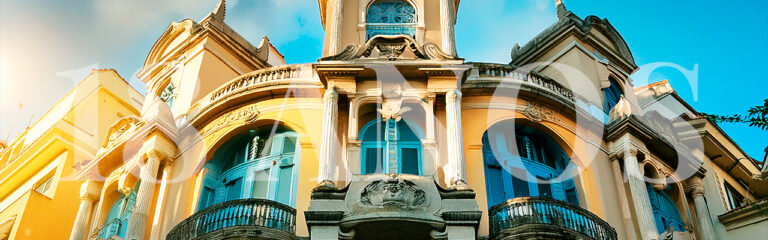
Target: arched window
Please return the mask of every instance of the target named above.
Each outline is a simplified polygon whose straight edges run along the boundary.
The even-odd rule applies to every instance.
[[[374,3],[367,9],[366,22],[367,40],[377,35],[401,35],[399,34],[409,35],[415,38],[416,20],[416,13],[414,7],[406,1],[398,0],[382,0]]]
[[[612,77],[610,77],[610,86],[606,88],[602,89],[604,96],[603,111],[607,113],[618,103],[622,94],[621,85]]]
[[[214,154],[213,158],[205,166],[207,171],[201,191],[198,209],[199,211],[217,203],[234,200],[249,198],[258,198],[276,201],[291,206],[295,206],[296,200],[299,154],[298,136],[295,132],[281,128],[275,129],[267,128],[258,130],[251,130],[247,133],[232,138],[222,145]]]
[[[105,223],[99,231],[98,237],[101,239],[108,239],[114,236],[118,236],[121,238],[125,238],[127,227],[129,221],[135,204],[136,196],[136,192],[138,189],[140,182],[137,182],[129,195],[121,194],[118,198],[112,205],[108,213]]]
[[[392,119],[384,121],[380,119],[374,119],[365,125],[361,130],[361,148],[362,174],[381,173],[398,173],[420,175],[424,174],[422,164],[422,154],[421,139],[423,139],[423,134],[415,124],[405,120],[396,121]],[[394,151],[388,151],[389,148]]]
[[[668,184],[667,189],[661,191],[654,189],[651,183],[647,188],[655,220],[657,231],[662,234],[667,228],[671,226],[677,231],[685,232],[685,229],[679,211],[674,202],[666,192],[670,187]]]
[[[160,95],[160,99],[168,104],[169,107],[172,107],[175,99],[176,97],[175,89],[171,83],[168,83],[167,85],[161,93]]]
[[[488,206],[491,207],[512,198],[535,196],[552,198],[578,205],[578,197],[573,179],[566,177],[557,178],[564,173],[570,161],[569,157],[559,145],[551,138],[545,134],[531,127],[515,125],[510,121],[492,125],[483,136],[483,152],[486,177],[486,186],[488,197]]]

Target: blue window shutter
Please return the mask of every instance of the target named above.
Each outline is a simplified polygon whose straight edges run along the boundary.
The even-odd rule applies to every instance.
[[[293,167],[289,166],[287,167],[279,167],[279,173],[277,187],[277,192],[276,201],[290,206],[291,193],[292,193],[291,189],[292,185]]]
[[[503,170],[500,167],[491,165],[487,165],[485,170],[486,174],[486,185],[488,197],[489,204],[489,208],[504,201],[505,199],[504,188],[501,171]]]
[[[401,148],[400,155],[401,153],[400,159],[402,163],[402,173],[407,174],[411,174],[418,175],[420,174],[419,159],[419,153],[418,148]]]
[[[242,187],[242,178],[238,178],[231,181],[225,185],[226,191],[226,201],[241,199]]]

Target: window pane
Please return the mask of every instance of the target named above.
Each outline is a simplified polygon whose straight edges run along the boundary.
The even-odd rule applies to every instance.
[[[265,198],[267,197],[269,182],[270,169],[266,169],[264,170],[258,171],[254,173],[254,180],[252,194],[254,198]]]
[[[419,152],[417,148],[401,148],[401,154],[400,158],[402,162],[402,173],[406,174],[410,174],[419,175],[419,155],[418,157]]]
[[[283,153],[291,153],[295,152],[296,144],[296,137],[292,136],[286,136],[283,142],[282,154]]]
[[[377,173],[382,173],[382,167],[381,162],[383,159],[383,148],[365,148],[365,169],[364,174]]]
[[[290,205],[291,190],[291,186],[293,181],[292,177],[293,167],[281,167],[279,171],[279,178],[277,186],[277,192],[276,201],[288,205]]]
[[[370,6],[367,12],[366,21],[368,23],[367,30],[367,38],[369,39],[377,35],[395,35],[404,34],[413,37],[415,36],[415,26],[412,24],[416,22],[416,13],[413,7],[404,1],[389,0],[391,1],[379,1]]]

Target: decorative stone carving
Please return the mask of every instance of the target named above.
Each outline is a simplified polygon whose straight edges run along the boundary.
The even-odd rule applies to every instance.
[[[139,119],[135,117],[129,116],[120,119],[112,125],[109,129],[107,134],[107,138],[103,144],[101,149],[99,150],[99,154],[104,151],[103,149],[107,149],[115,145],[121,139],[125,136],[129,136],[131,134],[126,134],[134,131],[145,124]]]
[[[378,180],[371,183],[365,187],[361,193],[361,202],[366,205],[371,206],[376,206],[386,208],[393,208],[406,210],[424,207],[426,201],[425,192],[419,188],[416,184],[408,180],[393,178],[383,180]]]
[[[402,58],[403,53],[408,50],[419,59],[438,60],[455,60],[460,58],[455,57],[440,50],[438,46],[433,43],[427,43],[421,46],[410,36],[406,35],[397,35],[393,36],[385,35],[381,35],[371,38],[365,45],[355,44],[348,45],[344,50],[337,54],[319,59],[322,61],[347,60],[351,60],[365,57],[369,58],[375,48],[380,54],[380,58],[384,58],[390,60],[396,60]]]
[[[255,121],[258,117],[259,112],[254,105],[250,105],[227,113],[217,118],[210,123],[205,126],[201,132],[201,136],[205,137],[215,132],[224,128],[232,126],[236,124],[251,123]]]
[[[546,120],[546,121],[550,121],[555,122],[557,119],[553,110],[543,106],[541,104],[532,102],[528,102],[525,109],[523,110],[523,114],[529,118],[533,121],[538,122]]]
[[[629,102],[625,99],[623,95],[622,94],[618,102],[609,112],[609,118],[610,122],[632,115],[632,111]]]
[[[643,117],[647,126],[648,126],[658,134],[665,138],[669,141],[673,142],[677,142],[677,137],[674,130],[673,122],[661,115],[658,111],[653,110],[644,114]]]
[[[402,94],[401,90],[399,86],[384,90],[382,93],[382,97],[383,101],[382,104],[382,108],[377,110],[382,116],[383,120],[393,119],[396,121],[400,121],[402,114],[410,110],[410,107],[405,107],[401,108],[402,102]]]

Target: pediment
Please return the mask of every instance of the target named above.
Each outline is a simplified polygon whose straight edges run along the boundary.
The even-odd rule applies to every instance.
[[[392,61],[399,60],[419,59],[428,60],[459,60],[459,58],[446,54],[435,44],[430,42],[420,45],[411,36],[405,35],[381,35],[371,38],[365,45],[355,44],[349,45],[342,51],[339,54],[322,58],[318,61],[346,61],[362,59],[377,60],[388,60]]]
[[[601,19],[595,16],[591,15],[584,19],[582,19],[571,12],[568,12],[552,26],[540,33],[530,41],[521,47],[516,44],[511,51],[511,64],[521,66],[534,60],[536,56],[540,56],[569,36],[573,35],[585,43],[597,48],[623,63],[626,68],[624,71],[630,72],[637,68],[630,50],[627,44],[623,38],[607,19]]]
[[[175,22],[171,23],[164,33],[160,36],[151,49],[144,63],[144,67],[152,66],[161,62],[172,49],[182,41],[176,40],[182,37],[183,33],[187,33],[187,36],[195,33],[201,29],[201,25],[190,19],[186,19],[180,22]]]

